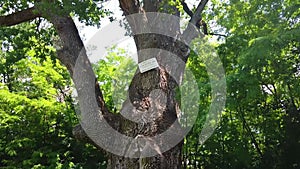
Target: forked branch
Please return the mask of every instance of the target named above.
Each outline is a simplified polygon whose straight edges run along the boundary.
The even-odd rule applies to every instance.
[[[208,0],[201,0],[201,1],[198,5],[195,12],[194,13],[190,20],[190,23],[195,25],[201,21],[202,17],[202,15],[201,15],[203,10],[204,10],[205,5],[207,4]]]
[[[202,19],[202,15],[201,14],[204,8],[208,1],[209,0],[202,0],[199,4],[194,14],[193,12],[192,12],[184,0],[182,0],[181,3],[183,7],[183,10],[191,17],[190,22],[190,23],[194,25],[198,28],[202,27],[202,28],[204,35],[211,35],[227,37],[226,35],[214,33],[208,32],[208,28],[206,22]]]

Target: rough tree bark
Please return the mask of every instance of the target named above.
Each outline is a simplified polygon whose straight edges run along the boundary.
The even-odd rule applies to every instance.
[[[131,102],[134,103],[137,109],[146,109],[154,105],[150,105],[149,96],[152,90],[159,89],[162,93],[166,94],[167,99],[166,108],[158,113],[159,118],[155,119],[141,130],[138,126],[136,128],[137,134],[141,134],[147,136],[152,136],[163,132],[169,128],[171,124],[175,122],[177,116],[180,112],[178,103],[175,99],[175,90],[178,85],[174,79],[170,74],[170,70],[166,71],[167,67],[175,66],[171,64],[164,67],[157,68],[142,74],[141,73],[137,73],[132,80],[129,90],[129,97]],[[198,30],[195,30],[196,27],[189,25],[183,33],[180,33],[180,26],[178,19],[177,22],[172,22],[171,25],[161,25],[166,26],[170,29],[165,29],[171,37],[157,34],[142,34],[134,35],[134,38],[136,45],[138,51],[142,51],[144,49],[149,49],[153,48],[168,51],[180,58],[183,62],[187,61],[189,54],[189,47],[187,46],[194,36],[198,36]],[[131,159],[115,156],[112,155],[111,168],[126,168],[129,166],[132,168],[145,168],[149,169],[172,168],[182,168],[181,152],[183,143],[181,141],[173,148],[159,155],[149,158],[142,159],[142,165],[138,159]],[[158,12],[166,12],[158,10],[163,4],[165,8],[173,9],[173,15],[177,15],[179,18],[179,12],[176,8],[168,6],[159,0],[147,0],[143,1],[143,6],[140,5],[139,1],[131,0],[120,0],[120,6],[125,16],[137,13]],[[157,58],[159,65],[164,59],[168,58],[165,53],[161,52],[153,52],[152,50],[149,52],[138,52],[138,62],[146,60],[153,57]],[[190,17],[191,15],[190,23],[197,26],[199,29],[199,22],[201,19],[201,14],[207,1],[201,0],[194,15],[186,5],[185,10],[189,12]],[[141,22],[137,23],[129,19],[128,22],[134,34],[135,27],[143,27],[143,24],[148,24]],[[179,79],[183,76],[184,68],[177,65],[176,73],[173,72]],[[186,42],[186,44],[176,40],[175,36]],[[162,105],[162,100],[159,100],[159,95],[155,101]],[[180,129],[176,130],[180,133]]]
[[[129,92],[129,98],[124,104],[126,107],[126,102],[131,102],[139,111],[147,110],[151,107],[156,107],[158,112],[156,116],[153,120],[142,125],[128,120],[119,115],[112,114],[106,107],[99,85],[95,78],[95,93],[101,112],[108,123],[115,129],[121,133],[131,137],[135,137],[139,135],[148,136],[154,136],[163,132],[169,128],[176,120],[179,109],[179,104],[175,99],[175,91],[178,85],[172,76],[171,76],[163,66],[144,73],[136,73],[130,85]],[[53,24],[60,38],[63,47],[57,51],[57,57],[66,67],[73,78],[74,69],[77,58],[81,55],[87,67],[91,67],[85,52],[82,52],[84,45],[80,37],[75,24],[71,17],[63,12],[55,13],[63,10],[60,6],[47,12],[39,7],[37,3],[36,6],[28,9],[11,14],[7,16],[0,16],[0,26],[9,26],[32,20],[38,17],[43,17]],[[107,153],[108,159],[108,168],[115,169],[132,169],[145,168],[150,169],[177,168],[181,168],[182,163],[181,158],[182,140],[176,146],[161,154],[157,149],[158,155],[141,159],[128,158]],[[143,34],[139,35],[133,35],[138,51],[145,49],[152,48],[161,49],[173,53],[185,62],[187,61],[189,54],[189,49],[187,45],[171,37],[155,34]],[[160,5],[164,2],[160,0],[144,0],[142,7],[138,0],[119,0],[121,8],[126,16],[136,13],[155,12],[159,12]],[[198,35],[198,31],[195,27],[189,26],[181,34],[179,20],[172,25],[167,25],[172,33],[177,37],[191,37]],[[201,19],[201,13],[208,0],[202,0],[194,13],[183,3],[185,11],[191,16],[190,23],[198,26]],[[158,52],[154,54],[141,51],[138,55],[139,62],[154,57],[161,63],[165,56]],[[74,130],[75,137],[93,142],[85,133],[79,125]],[[155,100],[149,96],[154,89],[161,91],[156,96]],[[178,67],[176,76],[183,76],[184,67]],[[176,8],[170,7],[174,12],[175,15],[180,16]],[[135,23],[128,21],[131,28],[135,28]],[[161,98],[161,94],[167,99],[166,104]],[[188,44],[192,38],[187,39],[183,39]],[[41,1],[38,3],[49,3],[49,1]],[[94,112],[93,116],[98,116],[97,112]],[[180,129],[174,129],[178,131],[180,135]],[[102,148],[94,144],[100,149]],[[158,107],[163,105],[163,108]]]

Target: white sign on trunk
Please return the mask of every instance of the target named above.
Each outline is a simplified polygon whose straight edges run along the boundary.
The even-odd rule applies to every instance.
[[[158,63],[156,59],[157,58],[152,58],[147,60],[146,60],[138,64],[139,68],[141,73],[143,73],[152,69],[159,67]]]

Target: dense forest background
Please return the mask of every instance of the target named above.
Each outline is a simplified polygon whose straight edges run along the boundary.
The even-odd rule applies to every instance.
[[[183,154],[183,168],[226,169],[262,169],[300,169],[300,163],[300,15],[300,2],[292,0],[267,0],[263,1],[230,0],[226,1],[213,1],[208,5],[203,17],[207,23],[210,34],[206,36],[201,40],[195,40],[194,45],[215,49],[222,62],[226,74],[227,92],[226,107],[217,128],[214,133],[202,146],[198,139],[208,110],[211,102],[211,87],[205,64],[203,60],[210,57],[208,53],[202,52],[192,53],[187,65],[192,71],[197,80],[201,99],[199,103],[200,107],[199,115],[193,128],[184,141]],[[72,95],[73,85],[70,76],[65,68],[56,58],[57,36],[51,24],[40,18],[29,22],[10,27],[0,27],[0,41],[1,45],[0,62],[0,168],[106,168],[106,157],[92,145],[75,139],[72,134],[72,127],[78,123]],[[108,53],[107,59],[98,62],[93,65],[109,108],[113,111],[119,107],[113,103],[113,93],[121,93],[117,91],[112,91],[113,81],[122,86],[128,82],[132,73],[127,68],[136,66],[135,62],[129,59],[129,53],[123,49],[112,47]],[[96,9],[101,12],[91,15],[83,16],[80,20],[89,25],[95,25],[102,18],[113,17],[112,13],[102,8],[94,7],[91,2],[89,9]],[[20,1],[4,1],[0,5],[0,14],[3,15],[10,11],[18,9],[24,9],[31,4]],[[70,12],[76,17],[83,15],[83,10],[70,8]]]

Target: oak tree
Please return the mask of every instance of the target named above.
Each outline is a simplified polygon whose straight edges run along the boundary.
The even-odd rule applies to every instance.
[[[77,16],[87,24],[92,24],[99,20],[101,16],[105,16],[108,12],[101,9],[92,1],[71,1],[33,0],[31,1],[15,1],[17,2],[5,1],[2,4],[2,16],[0,16],[0,27],[8,27],[39,19],[44,19],[53,25],[59,38],[59,47],[56,52],[58,60],[65,65],[77,87],[78,79],[74,78],[76,64],[79,58],[86,70],[91,70],[91,65],[88,59],[83,42],[79,35],[78,30],[71,15]],[[146,110],[152,107],[164,105],[163,109],[156,107],[158,110],[156,118],[142,126],[123,117],[119,114],[115,114],[109,111],[105,103],[99,84],[95,78],[92,85],[95,91],[93,96],[87,95],[83,90],[78,94],[84,98],[93,97],[97,100],[100,111],[107,122],[117,131],[130,137],[134,137],[138,135],[147,136],[154,136],[161,133],[171,127],[177,121],[179,112],[179,104],[175,97],[178,84],[166,69],[166,67],[160,67],[143,73],[137,72],[131,82],[129,90],[129,99],[124,102],[125,107],[128,101],[133,103],[135,109]],[[199,36],[199,31],[202,12],[208,0],[201,0],[196,8],[191,11],[184,1],[172,1],[150,0],[139,1],[135,0],[120,0],[120,7],[126,17],[135,14],[141,14],[146,19],[136,24],[134,21],[127,17],[127,21],[133,33],[138,28],[151,24],[147,22],[148,12],[162,12],[171,14],[178,17],[182,14],[178,6],[182,7],[190,17],[189,21],[190,25],[183,31],[180,30],[180,21],[175,19],[168,25],[161,25],[169,28],[167,30],[171,37],[153,33],[143,34],[133,34],[134,39],[138,52],[144,49],[153,48],[164,50],[171,52],[180,58],[184,63],[187,62],[190,52],[188,45],[192,39]],[[141,159],[129,158],[117,155],[107,152],[108,159],[108,168],[138,168],[142,166],[144,168],[180,168],[182,163],[181,159],[182,139],[176,146],[165,152],[156,149],[158,155]],[[160,65],[166,56],[162,55],[158,52],[154,54],[140,52],[138,55],[139,62],[155,57]],[[84,131],[80,125],[74,128],[75,137],[79,139],[85,139],[94,142]],[[163,99],[158,96],[154,104],[149,96],[153,89],[158,89],[163,92],[157,94],[166,96],[167,103],[163,103]],[[182,78],[184,70],[184,65],[176,69],[176,76]],[[179,128],[175,128],[173,134],[175,135],[181,132]],[[89,112],[95,117],[99,116],[98,112]]]

